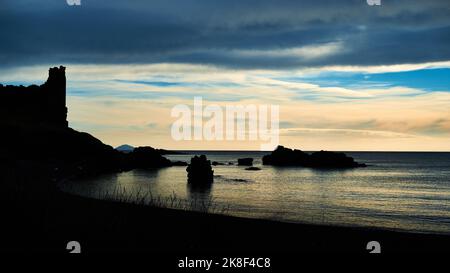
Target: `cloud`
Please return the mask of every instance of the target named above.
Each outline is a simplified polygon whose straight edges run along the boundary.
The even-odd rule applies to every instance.
[[[281,144],[309,150],[323,149],[343,150],[450,150],[450,89],[439,91],[400,86],[365,85],[357,88],[333,83],[326,85],[302,81],[314,78],[320,81],[328,72],[338,76],[341,72],[332,71],[288,70],[233,70],[201,65],[169,64],[153,64],[149,65],[75,65],[67,67],[69,124],[76,129],[92,133],[107,143],[115,146],[125,143],[136,145],[150,145],[167,148],[190,148],[227,149],[258,149],[258,143],[196,143],[174,142],[170,135],[170,126],[174,120],[170,114],[171,108],[178,104],[192,105],[194,96],[202,96],[205,104],[216,104],[223,106],[229,104],[280,105]],[[0,69],[0,82],[9,79],[19,83],[40,84],[46,79],[48,66],[35,66],[22,68]],[[441,70],[429,69],[430,74],[442,75]]]
[[[283,69],[330,66],[375,66],[450,61],[450,33],[449,6],[447,0],[417,1],[386,1],[381,8],[369,7],[364,0],[323,1],[255,0],[200,1],[196,0],[148,1],[141,0],[133,1],[106,0],[86,1],[79,7],[70,7],[63,1],[44,1],[19,0],[4,2],[0,8],[0,66],[6,67],[42,64],[134,64],[171,63],[198,64],[243,69]]]
[[[302,136],[310,134],[319,135],[333,134],[334,136],[339,135],[342,137],[352,136],[363,137],[367,137],[372,138],[370,137],[385,138],[394,138],[398,140],[405,138],[411,138],[418,137],[414,135],[402,133],[398,133],[390,131],[365,130],[357,129],[344,129],[340,128],[336,129],[336,128],[331,129],[327,128],[326,129],[322,128],[290,128],[286,129],[281,129],[280,132],[281,135],[292,136]]]
[[[440,79],[447,77],[450,66],[450,7],[447,0],[414,1],[408,0],[384,1],[382,7],[369,7],[364,0],[294,0],[230,0],[224,1],[176,0],[132,1],[108,0],[84,0],[81,7],[69,7],[64,0],[19,0],[3,2],[0,6],[0,83],[40,84],[46,79],[48,66],[67,65],[69,120],[72,127],[92,133],[114,146],[126,143],[174,148],[249,148],[247,144],[174,143],[168,134],[171,122],[170,108],[178,104],[191,104],[193,96],[202,96],[205,103],[275,104],[280,105],[283,134],[281,140],[285,145],[308,149],[415,150],[450,150],[449,137],[450,96],[448,82]]]
[[[272,49],[266,50],[252,50],[248,49],[244,50],[238,50],[231,52],[242,58],[299,58],[303,60],[308,60],[324,58],[329,56],[334,55],[344,50],[344,46],[340,43],[336,42],[321,44],[304,46],[295,48]]]

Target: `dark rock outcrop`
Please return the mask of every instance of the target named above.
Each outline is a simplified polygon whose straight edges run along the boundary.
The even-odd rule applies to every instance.
[[[319,151],[321,152],[314,152],[309,156],[309,160],[307,166],[314,168],[347,168],[366,167],[366,164],[362,164],[355,162],[354,158],[347,156],[345,153],[339,152]]]
[[[172,166],[172,162],[161,155],[159,151],[151,147],[145,146],[147,147],[138,147],[133,150],[129,155],[130,160],[132,168],[148,168],[163,167],[167,167]]]
[[[230,179],[230,181],[237,182],[249,182],[249,180],[243,179]]]
[[[188,163],[183,161],[175,161],[170,164],[173,166],[188,166]]]
[[[283,166],[306,166],[307,164],[309,155],[301,150],[285,148],[284,146],[279,146],[269,155],[264,156],[262,160],[264,165]]]
[[[31,124],[28,126],[7,124],[9,125],[2,125],[3,132],[0,136],[0,142],[9,144],[4,146],[0,155],[0,159],[11,161],[24,161],[45,163],[54,167],[56,177],[79,176],[83,176],[94,175],[107,172],[120,171],[126,169],[124,162],[126,160],[121,153],[115,150],[110,146],[103,143],[88,133],[79,132],[70,128],[65,127],[43,126],[36,126]]]
[[[247,167],[249,168],[245,168],[245,170],[252,171],[258,171],[262,169],[258,167]]]
[[[174,151],[162,149],[157,149],[160,154],[163,155],[180,155],[184,153],[178,151]]]
[[[210,161],[206,158],[205,154],[200,156],[194,156],[191,161],[186,170],[188,174],[188,183],[195,185],[207,185],[213,183],[214,172],[212,169]]]
[[[226,164],[218,162],[217,161],[213,161],[212,164],[213,166],[224,165]]]
[[[252,166],[253,164],[253,158],[241,158],[239,159],[238,160],[238,165],[241,166]]]
[[[262,160],[264,165],[283,166],[295,166],[315,168],[325,168],[334,169],[364,167],[367,165],[355,162],[353,158],[348,156],[343,153],[339,152],[333,152],[325,151],[315,152],[311,154],[306,153],[300,150],[294,150],[281,146],[279,146],[269,155],[264,156]]]

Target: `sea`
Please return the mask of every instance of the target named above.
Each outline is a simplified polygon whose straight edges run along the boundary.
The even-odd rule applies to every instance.
[[[224,164],[214,166],[214,183],[208,188],[193,188],[187,182],[186,167],[181,166],[158,169],[137,170],[74,181],[66,181],[60,185],[61,190],[88,197],[143,204],[187,210],[196,210],[249,218],[266,219],[285,222],[356,227],[368,227],[419,233],[450,234],[450,153],[416,152],[349,152],[345,153],[361,163],[366,163],[369,167],[341,170],[321,170],[297,167],[275,167],[262,165],[262,157],[268,152],[208,151],[184,151],[179,154],[165,156],[171,160],[189,162],[194,155],[206,155],[209,160]],[[245,166],[237,166],[237,158],[254,158],[254,166],[262,169],[258,171],[245,170]]]

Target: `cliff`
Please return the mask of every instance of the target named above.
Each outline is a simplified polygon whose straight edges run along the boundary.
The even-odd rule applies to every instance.
[[[0,151],[0,166],[10,165],[15,162],[21,164],[25,162],[32,164],[46,164],[56,171],[50,175],[63,176],[77,176],[90,175],[113,171],[118,171],[136,168],[144,168],[170,166],[171,162],[162,156],[160,151],[147,147],[136,148],[133,152],[127,154],[118,151],[88,133],[80,132],[68,127],[66,101],[66,85],[65,66],[49,68],[49,76],[46,82],[41,85],[22,86],[0,85],[0,127],[2,131],[0,135],[0,141],[3,145]]]
[[[1,165],[10,164],[14,162],[36,162],[49,164],[62,175],[66,173],[75,174],[88,174],[120,169],[124,160],[121,154],[108,145],[104,145],[101,141],[87,133],[79,132],[68,127],[66,101],[66,85],[65,66],[49,68],[49,75],[47,81],[41,85],[22,86],[0,85],[0,127],[2,131],[0,140],[3,145],[0,154]]]

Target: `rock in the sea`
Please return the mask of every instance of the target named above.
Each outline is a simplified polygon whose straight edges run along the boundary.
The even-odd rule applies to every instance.
[[[129,154],[133,167],[142,168],[165,167],[171,166],[172,162],[164,157],[155,149],[151,147],[137,147]]]
[[[173,166],[188,166],[188,163],[184,161],[174,161],[170,164]]]
[[[354,158],[347,156],[345,153],[339,152],[319,151],[321,152],[315,152],[310,155],[307,166],[314,168],[347,168],[366,167],[366,165],[355,162]]]
[[[265,155],[262,160],[264,165],[283,166],[306,166],[308,159],[309,155],[306,153],[300,150],[286,148],[283,146],[279,146],[269,155]]]
[[[188,183],[195,185],[207,185],[213,183],[214,177],[214,172],[212,169],[210,161],[206,158],[205,154],[200,156],[194,156],[191,160],[191,162],[186,169],[188,176]]]
[[[253,158],[241,158],[239,159],[238,160],[238,165],[241,166],[252,166],[253,164]]]
[[[224,165],[226,164],[218,162],[217,161],[213,161],[212,164],[213,166]]]
[[[283,166],[297,166],[315,168],[348,168],[365,167],[366,165],[355,162],[353,158],[348,156],[343,153],[337,152],[333,152],[325,151],[315,152],[311,154],[306,153],[300,150],[293,150],[282,146],[278,146],[276,150],[275,150],[269,155],[264,156],[262,160],[264,165]]]
[[[251,182],[249,180],[236,178],[234,179],[227,179],[228,181],[235,182]]]
[[[245,168],[245,170],[252,171],[258,171],[262,169],[258,167],[247,167],[249,168]]]

